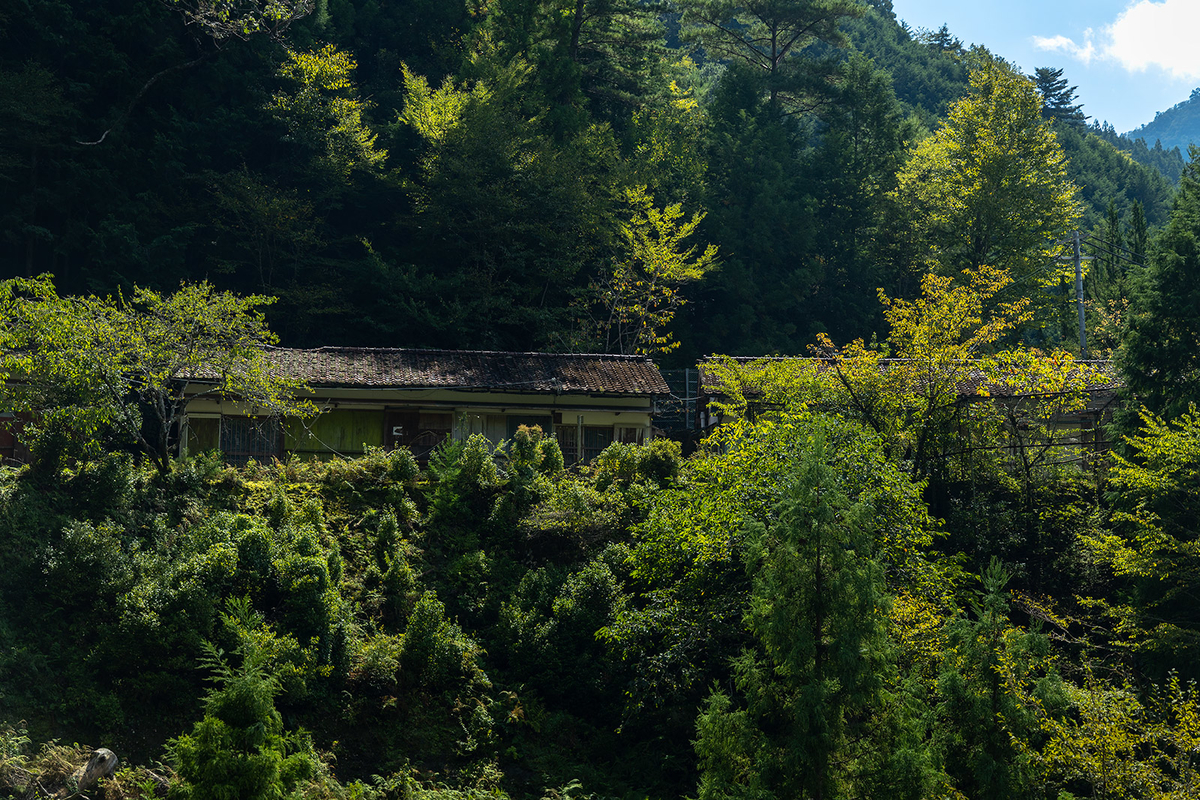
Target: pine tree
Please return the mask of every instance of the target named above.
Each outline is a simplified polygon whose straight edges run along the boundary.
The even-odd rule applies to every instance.
[[[1149,245],[1149,238],[1148,227],[1143,207],[1140,201],[1135,201],[1132,206],[1125,236],[1128,246],[1134,255],[1134,259],[1144,266]]]
[[[1067,87],[1068,81],[1062,77],[1063,68],[1038,67],[1035,71],[1033,79],[1043,99],[1042,115],[1047,119],[1057,120],[1065,124],[1082,126],[1089,117],[1082,113],[1082,105],[1073,102],[1076,98],[1076,86]]]
[[[803,109],[816,87],[809,64],[799,57],[805,48],[818,41],[839,45],[846,40],[838,24],[846,17],[862,15],[864,8],[855,0],[752,0],[748,3],[729,0],[682,0],[679,4],[682,11],[681,20],[685,37],[702,44],[708,57],[748,67],[764,81],[770,107],[774,113]]]
[[[927,32],[921,36],[921,40],[931,47],[940,52],[947,53],[960,54],[964,53],[962,41],[951,34],[947,24],[944,23],[937,31]]]

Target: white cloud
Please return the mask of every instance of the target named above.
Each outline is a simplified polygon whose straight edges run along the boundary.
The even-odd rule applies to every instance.
[[[1162,69],[1174,79],[1189,80],[1200,78],[1200,50],[1195,42],[1200,26],[1200,2],[1196,0],[1135,0],[1112,23],[1101,30],[1099,47],[1093,40],[1094,34],[1090,28],[1085,32],[1083,45],[1063,35],[1048,37],[1033,36],[1033,43],[1038,49],[1067,54],[1086,64],[1097,58],[1114,61],[1129,71],[1144,71],[1150,68]]]
[[[1141,0],[1125,10],[1107,30],[1109,41],[1104,52],[1128,69],[1141,71],[1151,67],[1159,67],[1179,79],[1200,78],[1200,51],[1196,44],[1196,36],[1200,28],[1200,3],[1195,0]]]
[[[1083,45],[1078,44],[1072,38],[1060,35],[1048,38],[1037,36],[1033,36],[1033,43],[1039,49],[1054,52],[1060,52],[1076,58],[1086,64],[1090,63],[1096,54],[1096,48],[1092,38],[1092,30],[1088,29],[1085,33],[1085,41]]]

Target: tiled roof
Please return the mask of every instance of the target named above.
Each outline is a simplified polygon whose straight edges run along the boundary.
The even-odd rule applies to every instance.
[[[966,373],[958,388],[959,397],[979,396],[981,387],[986,389],[988,395],[993,397],[1038,394],[1032,386],[1028,391],[1022,391],[1021,387],[1012,385],[986,385],[983,371],[973,365]],[[1076,364],[1081,368],[1086,368],[1095,373],[1095,377],[1090,376],[1085,391],[1092,393],[1115,392],[1121,385],[1115,366],[1111,360],[1077,360]],[[732,361],[744,366],[766,362],[805,362],[828,368],[833,361],[820,358],[774,356],[770,357],[731,357]],[[710,369],[706,369],[707,364],[703,361],[699,366],[702,392],[715,395],[719,389],[718,379]],[[880,364],[882,368],[912,362],[908,359],[881,359]],[[750,387],[744,387],[750,394],[754,393]],[[721,357],[713,357],[710,361],[716,361]]]
[[[467,390],[495,390],[528,393],[655,395],[669,394],[669,388],[655,365],[645,356],[634,356],[371,348],[324,347],[315,349],[270,348],[267,355],[285,374],[313,386],[415,389],[420,388],[441,388]]]

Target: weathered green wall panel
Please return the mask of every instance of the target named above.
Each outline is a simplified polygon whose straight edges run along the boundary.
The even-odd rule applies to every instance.
[[[361,454],[366,446],[383,446],[384,422],[384,412],[336,409],[325,413],[313,419],[305,421],[290,419],[286,423],[285,450],[296,452],[313,453],[333,451],[344,454]]]

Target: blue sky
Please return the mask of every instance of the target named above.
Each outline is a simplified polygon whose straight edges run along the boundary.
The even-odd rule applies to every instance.
[[[1193,89],[1200,86],[1200,0],[892,0],[896,15],[914,28],[936,29],[946,22],[954,35],[966,44],[978,43],[1016,64],[1028,73],[1041,66],[1062,67],[1070,85],[1077,85],[1078,100],[1094,120],[1110,122],[1121,133],[1153,120],[1155,113],[1187,99]]]

